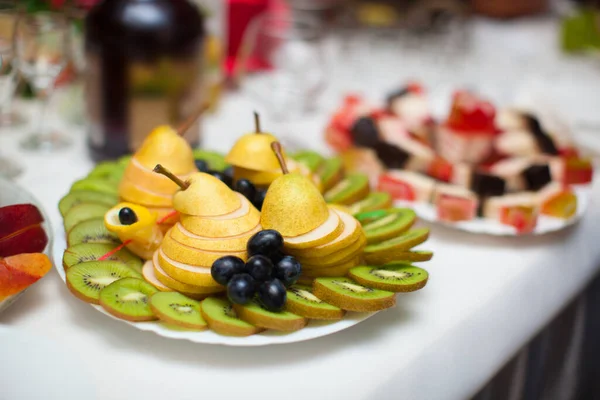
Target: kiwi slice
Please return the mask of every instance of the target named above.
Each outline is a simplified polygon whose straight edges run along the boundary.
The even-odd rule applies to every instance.
[[[260,332],[264,329],[255,326],[238,318],[236,313],[231,304],[228,300],[221,298],[209,297],[201,302],[201,314],[206,321],[210,329],[220,334],[230,336],[249,336]]]
[[[115,244],[101,243],[82,243],[66,249],[63,256],[63,265],[65,270],[75,265],[86,262],[96,261],[101,257],[117,248]],[[109,261],[120,262],[140,273],[142,272],[143,261],[138,257],[125,248],[123,248],[102,261]]]
[[[287,295],[286,310],[293,313],[309,319],[330,320],[340,320],[346,312],[337,307],[324,302],[312,294],[312,286],[296,284],[288,288]]]
[[[106,229],[103,218],[98,218],[81,222],[75,226],[68,232],[67,241],[69,247],[83,243],[102,243],[119,244],[121,243],[118,237],[113,233]]]
[[[211,170],[222,171],[230,166],[225,162],[225,157],[221,154],[216,152],[197,149],[193,150],[194,159],[198,160],[202,160],[206,162]]]
[[[159,292],[152,295],[150,299],[150,307],[153,313],[163,322],[188,329],[199,330],[207,329],[207,324],[203,318],[200,311],[201,303],[176,292]]]
[[[159,291],[141,278],[127,277],[116,281],[104,287],[99,294],[99,304],[109,313],[118,318],[130,321],[151,321],[157,319],[149,305],[150,297]]]
[[[399,262],[423,262],[431,260],[434,254],[430,251],[395,251],[391,252],[381,252],[370,254],[365,254],[365,261],[372,265],[381,265]]]
[[[312,151],[306,150],[295,153],[292,157],[293,159],[304,165],[309,169],[311,173],[315,173],[323,163],[325,159],[319,153]]]
[[[76,265],[68,269],[66,276],[66,282],[69,289],[74,295],[84,301],[95,304],[99,304],[99,294],[102,289],[117,280],[128,277],[137,277],[141,278],[141,275],[125,265],[119,262],[97,261],[92,261]]]
[[[396,252],[404,252],[426,241],[429,236],[429,229],[425,228],[419,228],[404,233],[394,238],[375,244],[370,244],[364,248],[364,254],[367,255],[381,253],[387,253],[392,254]]]
[[[76,191],[68,194],[59,201],[59,210],[63,218],[71,208],[82,203],[91,203],[102,204],[111,207],[117,204],[118,200],[117,196],[107,194],[98,192],[86,191]]]
[[[125,170],[124,166],[119,164],[115,162],[103,162],[98,164],[97,164],[95,168],[89,173],[86,179],[91,178],[101,179],[106,180],[110,180],[117,183],[121,181]]]
[[[118,184],[112,181],[96,178],[86,178],[75,182],[71,187],[70,192],[81,191],[90,191],[99,192],[115,196],[118,196]]]
[[[380,242],[397,236],[409,230],[416,221],[416,215],[414,211],[410,209],[391,209],[389,210],[385,210],[385,216],[378,212],[378,213],[374,220],[370,220],[371,217],[364,214],[362,216],[363,221],[368,220],[371,222],[362,224],[368,244]]]
[[[101,204],[89,203],[83,203],[78,205],[71,208],[64,218],[64,223],[65,231],[69,232],[73,227],[81,222],[92,219],[103,218],[106,213],[111,207]]]
[[[313,284],[313,294],[324,301],[345,310],[360,312],[373,312],[392,307],[396,304],[395,295],[393,292],[370,288],[359,284],[349,278],[343,277],[333,277],[329,278],[317,278]]]
[[[369,193],[369,181],[367,175],[358,173],[351,174],[348,174],[345,178],[330,189],[325,192],[324,197],[327,202],[345,205],[350,205],[366,197]]]
[[[388,210],[373,210],[371,211],[366,211],[355,214],[354,217],[356,219],[360,222],[363,227],[365,225],[380,219],[390,214]]]
[[[353,268],[349,271],[349,277],[361,284],[368,287],[395,292],[410,292],[418,290],[424,287],[428,280],[428,272],[418,267],[407,264],[392,264],[379,267],[365,266],[361,266]]]
[[[382,209],[392,206],[392,198],[390,194],[386,192],[372,192],[367,195],[367,197],[360,201],[353,204],[349,207],[352,215],[357,214],[362,212]]]
[[[307,320],[300,316],[287,311],[273,312],[263,308],[255,299],[249,303],[244,305],[234,304],[233,306],[239,318],[254,325],[267,329],[290,332],[301,329],[307,324]]]
[[[337,157],[324,160],[317,172],[321,180],[324,192],[328,190],[338,183],[343,177],[343,161],[340,157]]]

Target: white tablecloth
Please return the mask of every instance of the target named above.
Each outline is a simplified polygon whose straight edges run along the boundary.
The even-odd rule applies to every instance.
[[[51,340],[60,353],[81,359],[77,375],[91,381],[85,399],[175,399],[180,400],[205,398],[276,399],[465,399],[472,395],[524,344],[582,289],[596,273],[600,264],[600,249],[598,243],[600,211],[592,204],[585,220],[571,229],[544,237],[494,238],[461,233],[435,226],[426,247],[435,251],[435,258],[425,265],[432,277],[423,291],[398,297],[398,306],[338,334],[302,343],[261,348],[228,348],[165,339],[133,328],[102,315],[71,295],[55,271],[48,275],[0,317],[0,324]],[[17,181],[32,191],[45,207],[55,228],[62,223],[56,205],[74,180],[85,175],[93,167],[85,152],[83,132],[70,127],[77,144],[68,151],[50,156],[19,153],[15,143],[23,129],[0,134],[0,150],[27,164],[27,172]],[[252,103],[239,95],[227,96],[220,114],[206,123],[206,147],[225,150],[237,136],[250,128]],[[323,149],[319,133],[325,119],[324,114],[294,127],[312,148]],[[56,369],[56,352],[36,353],[31,362],[44,365],[62,386],[71,372]],[[0,361],[1,385],[11,368]],[[36,376],[22,377],[21,384],[36,385]],[[600,190],[595,188],[594,200],[600,199]],[[10,377],[12,385],[20,378]]]

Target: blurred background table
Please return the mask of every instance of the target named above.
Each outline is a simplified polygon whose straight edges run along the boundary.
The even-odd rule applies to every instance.
[[[51,273],[0,318],[0,323],[51,339],[60,350],[80,358],[83,373],[92,383],[85,399],[171,398],[181,400],[203,398],[248,398],[248,393],[261,393],[261,398],[360,399],[467,399],[476,395],[514,356],[516,368],[508,369],[500,391],[488,392],[486,398],[528,399],[549,389],[538,381],[544,377],[539,358],[520,351],[585,290],[600,269],[599,226],[600,210],[592,205],[582,223],[566,231],[542,237],[498,238],[472,235],[434,226],[428,246],[436,252],[428,268],[432,277],[426,289],[410,296],[400,296],[398,306],[344,332],[303,343],[262,348],[229,348],[169,340],[136,330],[92,310],[70,294],[56,273]],[[499,67],[486,79],[475,80],[504,103],[514,96],[541,92],[576,124],[598,118],[600,77],[593,63],[564,62],[548,43],[555,40],[555,21],[542,18],[515,23],[511,27],[483,19],[473,22],[474,47],[463,65],[480,62],[490,67],[522,50],[525,74],[511,75]],[[61,219],[56,206],[73,181],[87,173],[94,166],[86,153],[83,129],[68,125],[60,118],[53,121],[72,137],[75,145],[63,152],[50,155],[23,152],[16,146],[24,131],[23,127],[0,131],[0,149],[18,160],[26,169],[17,181],[34,193],[45,207],[58,234],[62,234]],[[326,152],[321,134],[329,113],[347,90],[359,90],[377,99],[395,84],[401,84],[408,75],[393,69],[402,64],[402,55],[381,51],[396,62],[382,62],[357,80],[357,70],[348,65],[336,65],[319,111],[288,126],[308,147]],[[250,111],[261,106],[244,92],[226,94],[218,111],[204,121],[204,147],[225,152],[235,139],[250,128]],[[575,389],[572,372],[582,361],[578,352],[585,339],[585,315],[579,305],[568,310],[575,333],[548,354],[558,356],[561,374],[552,383],[550,398],[571,399]],[[440,75],[422,68],[425,84],[428,76],[437,83],[431,95],[435,101],[469,77],[468,67],[460,74]],[[50,374],[55,363],[50,354],[37,354],[33,362],[46,364]],[[593,146],[598,137],[576,129],[577,138]],[[506,94],[503,80],[511,78],[514,92]],[[594,203],[600,199],[600,189],[593,189]],[[0,372],[5,377],[11,366],[3,365]],[[363,53],[364,63],[374,58]],[[579,68],[576,78],[571,68]],[[550,64],[563,67],[541,68]]]

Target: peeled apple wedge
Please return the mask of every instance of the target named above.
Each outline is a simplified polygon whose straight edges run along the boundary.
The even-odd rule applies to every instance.
[[[330,208],[329,213],[329,218],[321,225],[317,228],[305,234],[291,238],[284,238],[284,245],[286,249],[304,249],[319,246],[327,243],[339,236],[343,232],[344,224],[337,213]]]
[[[201,250],[230,252],[238,252],[246,250],[247,243],[253,235],[261,230],[261,226],[259,225],[247,232],[239,235],[223,238],[213,238],[196,235],[188,231],[180,224],[176,224],[170,232],[170,235],[173,240],[184,245]]]
[[[245,249],[243,251],[235,252],[230,251],[224,252],[219,252],[200,250],[176,242],[168,233],[161,245],[161,250],[163,254],[172,259],[179,262],[195,266],[204,266],[210,268],[215,261],[220,258],[229,255],[235,256],[245,260],[247,259],[247,253]]]
[[[241,195],[231,190],[225,183],[211,175],[204,173],[196,173],[190,177],[188,181],[190,185],[187,189],[179,191],[173,196],[173,206],[179,213],[195,216],[207,217],[222,216],[234,212],[242,207],[242,202]]]
[[[254,228],[260,223],[260,213],[249,201],[244,199],[242,202],[242,207],[238,210],[224,216],[207,218],[185,215],[181,215],[180,220],[183,227],[188,231],[196,235],[215,238],[221,238],[235,236],[245,233]]]

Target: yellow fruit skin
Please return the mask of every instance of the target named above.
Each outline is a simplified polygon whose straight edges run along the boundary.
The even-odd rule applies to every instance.
[[[309,232],[315,229],[325,222],[329,216],[329,210],[320,192],[309,179],[297,173],[291,173],[282,176],[274,181],[267,192],[263,205],[261,216],[261,224],[264,229],[275,229],[285,237],[295,237]]]
[[[233,172],[234,180],[246,179],[250,180],[254,184],[260,186],[268,186],[276,179],[283,175],[280,169],[276,171],[261,171],[251,170],[240,167],[233,167]]]
[[[302,257],[296,256],[296,258],[302,265],[306,264],[310,265],[321,266],[324,268],[333,266],[347,260],[361,255],[366,245],[366,238],[362,234],[356,241],[351,243],[347,246],[327,256],[319,257],[311,257],[310,251],[306,253],[306,257]]]
[[[174,290],[187,295],[193,295],[194,297],[198,295],[208,295],[221,292],[225,290],[224,286],[216,287],[204,287],[187,284],[177,280],[168,275],[160,266],[158,256],[158,252],[156,252],[153,259],[154,271],[157,279],[164,285]]]
[[[128,180],[124,179],[119,186],[119,196],[125,201],[146,206],[161,207],[172,207],[172,195],[155,193],[144,188]]]
[[[361,264],[360,257],[356,257],[348,261],[339,265],[331,267],[319,269],[314,269],[303,272],[303,275],[309,278],[330,277],[345,276],[348,274],[349,270]]]
[[[230,251],[226,252],[215,252],[196,249],[179,243],[172,239],[172,238],[169,232],[165,237],[162,243],[161,248],[166,256],[178,262],[194,266],[198,266],[210,268],[215,261],[220,258],[228,255],[232,255],[241,258],[245,261],[247,258],[247,253],[245,249],[239,252],[234,252]]]
[[[250,238],[256,233],[261,230],[261,226],[258,225],[247,233],[229,238],[211,238],[195,235],[188,231],[180,224],[176,224],[174,228],[171,230],[170,235],[173,240],[184,245],[201,250],[216,251],[228,251],[237,252],[244,251]]]
[[[181,223],[185,229],[197,235],[207,237],[218,238],[222,238],[239,235],[245,233],[254,228],[260,223],[260,212],[254,206],[250,205],[248,214],[235,219],[213,219],[184,215],[180,217]]]
[[[217,288],[222,287],[212,277],[210,273],[210,267],[190,266],[189,270],[180,268],[172,263],[166,255],[166,258],[163,252],[158,251],[158,261],[161,268],[167,275],[180,282],[195,286],[211,288]]]
[[[192,150],[187,141],[178,135],[176,131],[167,125],[156,127],[144,141],[135,155],[141,165],[151,170],[159,163],[176,175],[185,175],[197,170],[195,166],[193,154]]]
[[[266,133],[250,133],[242,136],[234,145],[224,160],[230,165],[256,171],[274,171],[280,168],[279,163],[270,145],[277,140],[273,135]]]
[[[207,217],[219,216],[231,213],[238,209],[242,206],[240,195],[232,190],[224,183],[211,175],[204,173],[195,173],[188,180],[190,186],[185,190],[178,191],[173,197],[173,207],[182,214]]]
[[[149,188],[154,192],[170,195],[174,194],[179,188],[175,183],[165,176],[156,173],[151,169],[147,168],[140,163],[134,155],[126,167],[123,179],[133,182],[142,187]],[[181,180],[185,181],[190,178],[192,172],[197,172],[195,166],[188,174],[178,176]]]
[[[344,224],[342,220],[338,217],[337,219],[338,223],[335,229],[329,232],[318,238],[311,240],[301,241],[303,242],[297,241],[291,242],[289,239],[287,240],[284,239],[284,248],[289,249],[300,250],[314,247],[328,243],[338,237],[343,232],[344,228]],[[293,239],[299,239],[305,236],[299,236]],[[330,211],[330,215],[332,213],[338,215],[334,211]],[[304,235],[310,234],[314,231],[312,231]],[[321,226],[316,229],[320,229],[322,225]]]

